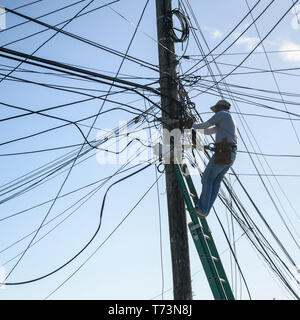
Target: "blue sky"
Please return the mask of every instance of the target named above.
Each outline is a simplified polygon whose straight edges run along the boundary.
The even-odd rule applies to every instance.
[[[161,294],[160,228],[156,188],[153,189],[117,231],[85,265],[65,285],[52,295],[49,299],[150,299]],[[70,258],[86,243],[97,228],[102,200],[110,181],[63,223],[28,251],[9,279],[11,282],[31,279],[52,271]],[[155,167],[151,166],[146,171],[115,186],[107,196],[101,231],[85,252],[63,270],[41,281],[21,286],[10,286],[0,289],[0,299],[44,299],[94,252],[156,179]],[[247,114],[259,114],[265,117],[247,115],[235,117],[243,138],[250,151],[268,154],[300,154],[300,145],[297,137],[300,133],[299,118],[294,121],[266,117],[271,116],[288,118],[287,114],[239,101],[232,111]],[[64,30],[125,53],[145,3],[141,0],[120,1],[72,21]],[[253,159],[260,173],[282,175],[263,179],[290,229],[299,231],[299,178],[287,175],[300,175],[298,157],[262,157],[253,155]],[[59,33],[34,55],[97,70],[112,76],[117,72],[121,58]],[[277,280],[250,244],[238,226],[234,223],[237,256],[254,299],[292,299]],[[190,1],[210,50],[225,37],[249,10],[245,1]],[[295,261],[300,264],[299,250],[289,235],[247,154],[239,153],[234,168],[264,216]],[[300,3],[285,18],[264,42],[272,69],[300,68],[299,26],[296,12],[300,14]],[[34,110],[42,109],[86,98],[79,94],[65,92],[26,83],[6,80],[1,83],[1,102]],[[4,264],[25,249],[31,238],[29,237],[4,251],[9,245],[37,229],[50,207],[49,203],[0,222],[0,262],[8,273],[17,260]],[[298,114],[298,97],[294,95],[283,95],[291,104],[285,105],[281,102],[257,100],[251,97],[253,93],[281,99],[280,95],[262,92],[258,90],[278,91],[272,73],[232,74],[226,79],[227,83],[255,89],[251,91],[241,88],[230,88],[250,95],[247,99],[272,107]],[[74,126],[67,126],[32,138],[1,145],[0,154],[21,152],[83,143],[82,136]],[[1,186],[66,154],[73,148],[31,154],[1,157]],[[156,35],[155,0],[150,0],[139,29],[129,51],[130,55],[154,64],[158,65]],[[66,175],[65,171],[44,184],[0,205],[0,216],[5,217],[31,207],[55,197]],[[89,159],[75,166],[62,191],[63,194],[113,174],[121,165],[100,165],[93,151]],[[5,142],[63,124],[64,122],[36,115],[1,122],[1,142]],[[230,73],[260,41],[256,29],[252,26],[226,53],[244,53],[237,55],[223,55],[216,60],[222,74]],[[172,299],[172,281],[165,185],[163,176],[159,181],[164,278],[165,298]],[[225,238],[213,212],[208,220],[223,261],[238,298],[248,299],[245,287],[240,292],[240,279],[236,271]],[[100,83],[83,81],[42,74],[14,72],[13,76],[55,85],[79,87],[107,91],[108,87]],[[211,294],[192,241],[189,238],[194,299],[212,299]],[[209,94],[199,94],[200,85],[210,85],[211,77],[207,69],[203,68],[192,74],[203,78],[189,93],[205,120],[209,118],[209,108],[219,97]],[[97,99],[50,111],[47,113],[74,121],[98,112],[102,102]],[[293,1],[276,1],[256,23],[263,38],[291,5]],[[105,135],[104,129],[114,129],[122,122],[133,118],[132,114],[117,110],[100,116],[94,126],[102,130],[93,130],[90,139]],[[228,175],[236,192],[254,220],[290,268],[294,270],[272,238],[233,176]],[[44,0],[18,10],[26,15],[37,17],[76,1]],[[45,28],[30,22],[19,27],[1,32],[1,47]],[[31,54],[45,41],[53,35],[55,31],[49,31],[9,45],[8,48]],[[299,94],[298,70],[274,73],[281,92]],[[183,53],[191,59],[182,59],[180,72],[188,70],[199,60],[199,50],[191,35],[188,47],[175,45],[179,58]],[[51,210],[47,221],[60,214],[91,190],[95,185],[59,199]],[[234,73],[250,71],[243,67],[270,70],[261,45]],[[119,74],[157,79],[157,72],[126,60]],[[53,25],[72,17],[89,2],[84,1],[67,9],[40,19]],[[140,109],[146,108],[144,102],[138,95],[130,93],[118,94],[110,98]],[[218,199],[215,207],[227,231],[233,240],[230,215]],[[252,21],[249,16],[241,25],[214,53],[220,53],[240,35]],[[42,229],[37,238],[45,234],[72,211],[68,211]],[[23,113],[1,105],[0,119]],[[7,13],[6,18],[7,28],[26,20]],[[270,2],[262,0],[252,12],[256,18]],[[2,1],[1,5],[14,8],[31,1]],[[1,58],[1,68],[18,65],[13,60]],[[83,132],[87,133],[92,120],[81,122]],[[24,69],[45,72],[40,68],[23,64]],[[200,192],[201,186],[199,175],[193,175],[194,181]],[[96,0],[87,10],[109,2]],[[107,101],[102,110],[108,110],[116,105]],[[153,81],[138,79],[131,80],[143,84]],[[239,150],[246,151],[245,147],[239,137]],[[81,91],[97,95],[98,91]],[[213,73],[218,74],[216,67],[212,64]],[[130,146],[132,152],[140,144]],[[257,1],[248,1],[251,8]],[[204,51],[209,52],[201,38]],[[173,6],[177,7],[177,1],[173,1]],[[138,128],[139,123],[129,129]],[[150,97],[158,102],[158,97]]]

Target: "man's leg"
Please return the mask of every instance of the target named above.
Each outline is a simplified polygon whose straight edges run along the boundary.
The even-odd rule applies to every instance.
[[[213,183],[211,196],[210,201],[210,205],[209,203],[207,214],[208,214],[212,207],[218,195],[221,184],[222,181],[225,175],[229,169],[230,168],[230,164],[228,167],[228,165],[226,166],[221,166],[223,167],[222,171],[220,171],[219,175],[214,179]]]
[[[219,174],[223,169],[223,166],[221,166],[214,164],[214,156],[212,156],[208,164],[207,165],[202,177],[202,191],[199,200],[199,208],[203,213],[207,215],[209,212],[210,206],[213,190],[214,181]]]
[[[212,192],[210,200],[210,202],[207,213],[208,214],[212,207],[218,195],[222,180],[229,169],[232,165],[231,163],[231,165],[219,166],[224,168],[220,168],[219,173],[216,177],[213,182]],[[237,155],[233,152],[232,152],[231,157],[231,158],[234,163],[236,156]]]

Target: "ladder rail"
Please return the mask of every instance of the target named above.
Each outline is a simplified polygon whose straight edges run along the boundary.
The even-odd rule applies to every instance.
[[[209,250],[209,247],[205,243],[204,233],[198,230],[202,228],[199,224],[195,226],[192,221],[188,226],[195,245],[197,250],[206,275],[211,289],[214,297],[217,300],[227,300],[226,294],[222,286],[222,282],[217,272],[216,273],[216,268],[214,264],[214,260]]]

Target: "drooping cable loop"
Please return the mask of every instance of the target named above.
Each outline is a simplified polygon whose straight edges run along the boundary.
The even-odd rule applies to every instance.
[[[168,27],[168,30],[170,30],[170,36],[174,42],[179,43],[185,42],[188,39],[189,35],[189,27],[188,20],[184,13],[180,10],[178,9],[174,9],[169,12],[169,15],[166,20],[166,23],[171,24],[171,28]],[[179,29],[173,25],[172,21],[174,16],[178,19],[181,28]],[[176,31],[181,34],[180,35],[179,37],[175,31]]]

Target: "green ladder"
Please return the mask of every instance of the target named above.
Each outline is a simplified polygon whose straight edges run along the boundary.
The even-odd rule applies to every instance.
[[[214,297],[217,300],[235,300],[219,255],[214,242],[211,232],[207,223],[206,219],[199,219],[195,211],[195,207],[198,203],[198,196],[186,164],[181,165],[176,163],[173,163],[177,178],[183,193],[184,199],[192,221],[188,225],[190,231],[198,253],[211,289]]]

